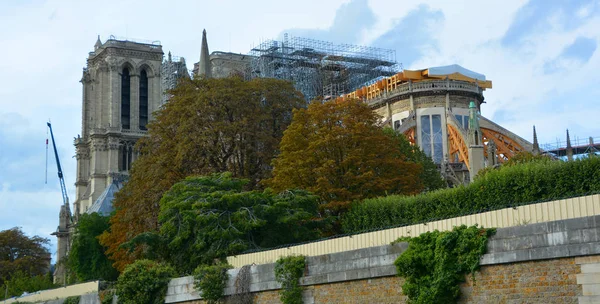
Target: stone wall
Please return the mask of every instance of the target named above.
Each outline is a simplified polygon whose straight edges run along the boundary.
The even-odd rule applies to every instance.
[[[488,252],[482,259],[482,267],[473,277],[469,276],[461,286],[463,297],[460,303],[600,303],[600,216],[586,217],[499,229],[488,243]],[[401,290],[403,279],[396,276],[394,261],[407,247],[406,243],[394,244],[308,257],[305,275],[299,282],[305,287],[304,303],[405,303],[406,299]],[[251,282],[250,289],[254,294],[255,303],[279,303],[278,284],[274,279],[274,264],[251,265]],[[165,303],[200,303],[201,296],[194,290],[191,276],[172,280]],[[235,294],[234,285],[239,269],[234,269],[229,272],[231,278],[225,291],[226,295]]]

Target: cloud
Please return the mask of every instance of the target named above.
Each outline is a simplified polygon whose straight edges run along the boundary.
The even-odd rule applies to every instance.
[[[527,39],[532,33],[541,34],[557,30],[573,30],[584,24],[598,12],[600,5],[594,0],[569,1],[555,0],[531,0],[519,10],[515,17],[513,22],[502,39],[503,46],[518,46],[527,41]]]
[[[435,36],[435,29],[440,27],[444,20],[444,14],[439,10],[433,10],[428,6],[423,4],[411,11],[404,17],[396,21],[393,27],[371,43],[374,46],[384,48],[393,49],[397,51],[397,58],[406,66],[408,66],[423,55],[422,54],[438,47],[438,42]]]
[[[597,42],[595,39],[584,37],[577,37],[573,43],[565,47],[559,56],[550,60],[545,63],[543,69],[545,74],[549,74],[563,71],[571,67],[576,67],[588,62],[594,53],[597,47]]]
[[[326,29],[312,29],[292,28],[282,31],[279,37],[280,40],[285,32],[292,36],[315,39],[337,43],[344,43],[349,44],[356,43],[361,36],[361,33],[374,25],[376,20],[367,0],[351,0],[350,2],[343,4],[337,9],[332,25]]]

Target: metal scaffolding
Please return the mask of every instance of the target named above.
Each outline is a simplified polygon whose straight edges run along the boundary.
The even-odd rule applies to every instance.
[[[253,58],[251,62],[251,77],[261,77],[291,80],[297,89],[304,94],[305,99],[309,101],[319,96],[326,98],[334,97],[354,91],[362,86],[370,84],[384,77],[391,76],[398,72],[398,65],[395,59],[395,50],[345,44],[335,44],[331,42],[295,37],[288,38],[285,33],[283,41],[269,40],[261,43],[252,49],[249,54]]]

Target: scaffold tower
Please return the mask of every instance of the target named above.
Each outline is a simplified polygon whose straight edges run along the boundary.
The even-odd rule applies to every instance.
[[[292,81],[297,89],[304,94],[305,99],[309,101],[319,96],[327,99],[351,92],[362,86],[370,84],[384,77],[391,76],[398,72],[398,65],[395,59],[395,51],[391,50],[372,47],[344,44],[335,44],[330,42],[298,37],[288,37],[286,33],[283,41],[267,40],[254,47],[248,54],[252,56],[251,67],[251,77],[259,77],[283,79]]]

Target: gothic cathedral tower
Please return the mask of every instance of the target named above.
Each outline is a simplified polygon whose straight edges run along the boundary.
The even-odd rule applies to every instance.
[[[93,51],[89,55],[81,81],[83,85],[82,118],[82,134],[75,139],[77,165],[75,217],[89,210],[111,186],[127,177],[131,164],[137,158],[137,153],[134,149],[135,142],[146,134],[147,124],[152,118],[152,113],[161,106],[162,93],[160,76],[163,56],[162,45],[155,43],[151,44],[117,40],[112,37],[103,44],[98,37]]]

